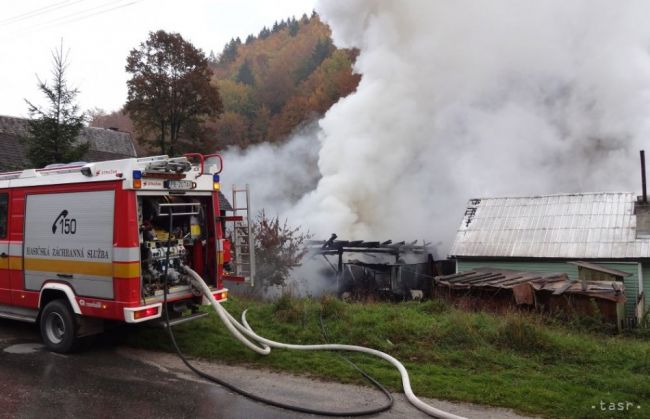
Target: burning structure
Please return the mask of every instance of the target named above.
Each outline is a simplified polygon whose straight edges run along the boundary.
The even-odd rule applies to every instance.
[[[346,293],[357,298],[373,295],[393,299],[410,299],[430,296],[433,276],[444,270],[440,263],[436,264],[428,250],[428,242],[420,244],[416,241],[409,243],[403,241],[395,243],[389,240],[383,242],[375,241],[356,241],[338,240],[334,233],[328,241],[309,241],[310,253],[312,257],[322,256],[332,269],[332,277],[336,279],[339,296]]]

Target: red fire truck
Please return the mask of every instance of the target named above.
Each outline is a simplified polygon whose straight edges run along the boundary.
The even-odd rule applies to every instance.
[[[0,317],[39,323],[44,344],[53,351],[68,352],[74,348],[79,337],[99,333],[112,321],[135,323],[160,319],[163,309],[163,295],[166,284],[169,313],[175,322],[188,320],[202,302],[201,294],[193,289],[181,266],[187,265],[200,274],[211,287],[217,300],[227,299],[227,290],[222,286],[223,264],[223,235],[219,200],[221,156],[192,154],[177,158],[163,156],[63,165],[0,174]]]

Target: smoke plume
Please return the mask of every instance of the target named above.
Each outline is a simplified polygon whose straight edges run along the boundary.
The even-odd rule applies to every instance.
[[[278,212],[324,238],[333,232],[350,239],[425,239],[444,244],[440,250],[444,255],[462,216],[465,202],[471,197],[637,189],[637,152],[650,136],[650,27],[645,18],[650,15],[650,3],[643,1],[612,2],[603,0],[543,1],[496,0],[491,2],[426,0],[394,1],[359,0],[343,2],[321,0],[316,10],[331,27],[336,46],[360,49],[354,69],[363,76],[357,91],[334,105],[318,123],[317,138],[300,144],[319,149],[315,176],[311,151],[284,152],[275,148],[285,175],[261,186],[254,185],[256,199],[262,192]],[[246,175],[270,177],[259,164],[271,158],[261,156]],[[245,161],[254,153],[271,148],[264,145],[239,159]],[[240,163],[229,161],[232,168]]]
[[[319,149],[318,144],[315,138],[318,127],[316,123],[311,123],[299,128],[285,144],[277,144],[263,143],[250,147],[245,150],[235,147],[230,148],[223,153],[224,161],[224,172],[222,176],[224,184],[235,185],[241,189],[248,183],[251,191],[251,203],[253,212],[265,210],[269,216],[286,215],[297,202],[308,192],[315,188],[320,177],[317,165]],[[230,190],[223,190],[230,197]]]

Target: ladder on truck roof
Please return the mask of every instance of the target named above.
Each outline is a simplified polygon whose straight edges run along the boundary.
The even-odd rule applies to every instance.
[[[234,271],[236,276],[243,277],[245,282],[254,287],[255,265],[254,238],[252,230],[252,221],[250,211],[250,189],[248,184],[243,188],[239,188],[233,184],[233,195],[232,202],[234,219],[241,215],[241,220],[234,222],[232,241],[232,247]]]

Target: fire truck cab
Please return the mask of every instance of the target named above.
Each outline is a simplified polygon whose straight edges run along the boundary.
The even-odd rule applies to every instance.
[[[200,293],[194,290],[182,266],[188,266],[201,275],[217,300],[226,300],[228,291],[222,286],[223,264],[223,235],[219,203],[219,175],[223,163],[219,155],[188,154],[184,157],[172,158],[161,156],[90,163],[59,165],[0,174],[0,317],[39,323],[43,341],[49,349],[58,352],[68,352],[76,346],[78,338],[103,331],[105,324],[112,321],[136,323],[160,319],[163,312],[163,293],[166,285],[169,314],[175,323],[194,317],[182,315],[190,312],[198,316],[197,307],[204,302]]]

